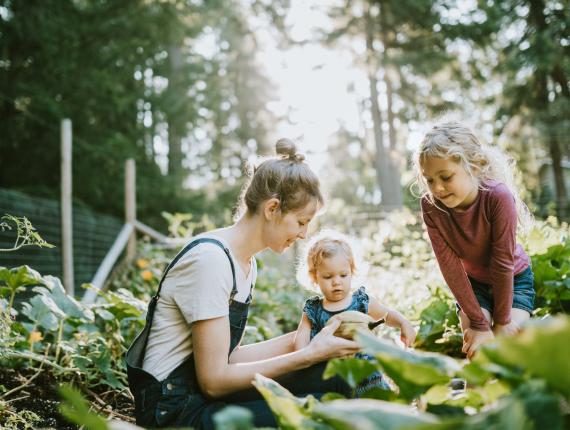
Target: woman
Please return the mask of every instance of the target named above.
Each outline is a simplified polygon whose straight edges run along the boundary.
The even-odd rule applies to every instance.
[[[359,350],[357,343],[333,336],[339,321],[324,329],[306,347],[294,351],[294,332],[267,341],[244,346],[240,346],[256,276],[255,254],[267,248],[280,253],[299,239],[305,238],[309,224],[323,202],[318,180],[290,140],[282,139],[276,143],[277,157],[266,160],[256,168],[241,197],[241,216],[234,225],[200,235],[185,247],[168,266],[155,296],[149,306],[146,326],[127,353],[129,384],[134,396],[137,424],[150,427],[192,426],[201,429],[213,428],[212,415],[228,404],[241,406],[253,411],[256,426],[276,425],[268,405],[250,385],[256,373],[275,379],[298,396],[312,394],[318,397],[329,390],[349,395],[349,387],[337,377],[323,382],[322,373],[327,360],[353,354]]]

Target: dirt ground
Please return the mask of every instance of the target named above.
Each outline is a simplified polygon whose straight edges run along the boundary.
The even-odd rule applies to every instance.
[[[14,393],[4,400],[1,396],[6,392],[25,383],[36,372],[31,369],[17,370],[6,368],[0,368],[0,400],[6,403],[0,403],[0,428],[4,428],[10,425],[7,420],[15,413],[22,419],[26,416],[25,410],[35,413],[42,421],[30,423],[28,427],[23,423],[18,424],[17,428],[28,429],[40,429],[77,430],[79,426],[69,423],[59,412],[59,405],[62,399],[57,391],[60,384],[49,371],[44,371],[39,375],[28,385]],[[94,411],[106,416],[110,415],[126,421],[130,418],[134,421],[134,404],[124,395],[118,395],[118,392],[102,391],[96,387],[90,393],[84,391],[84,396],[92,403]]]

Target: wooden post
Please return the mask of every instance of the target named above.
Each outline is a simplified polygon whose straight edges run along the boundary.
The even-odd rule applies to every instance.
[[[136,168],[134,159],[127,159],[125,163],[125,222],[133,226],[134,227],[136,220]],[[134,228],[128,242],[126,252],[126,259],[129,261],[135,258],[136,252],[136,233]]]
[[[63,119],[61,123],[61,218],[62,240],[62,257],[63,283],[67,294],[74,296],[74,278],[73,255],[73,239],[72,202],[72,124],[70,119]]]

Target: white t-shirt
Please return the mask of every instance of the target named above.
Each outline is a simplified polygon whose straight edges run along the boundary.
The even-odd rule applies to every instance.
[[[155,311],[142,368],[160,381],[164,380],[168,375],[192,353],[191,324],[195,321],[210,319],[229,315],[229,300],[233,285],[231,266],[227,255],[220,246],[210,243],[200,243],[185,254],[169,272],[163,283],[159,299]],[[256,282],[257,270],[255,258],[252,258],[249,274],[245,274],[230,250],[235,269],[237,290],[234,300],[245,303],[249,295],[250,287]],[[227,242],[214,235],[203,234],[195,238],[211,238],[216,239],[229,249]]]

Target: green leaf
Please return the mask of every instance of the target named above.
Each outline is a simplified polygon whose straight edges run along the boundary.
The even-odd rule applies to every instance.
[[[455,360],[440,354],[420,352],[412,352],[404,350],[386,341],[376,338],[373,334],[359,333],[356,339],[366,352],[374,356],[388,375],[399,386],[401,396],[410,401],[434,385],[448,383],[451,377],[459,372],[461,367]]]
[[[236,406],[229,406],[214,414],[213,419],[216,430],[254,430],[253,419],[253,415],[251,411],[245,408]]]
[[[304,407],[309,403],[308,399],[303,399],[296,397],[276,382],[257,373],[253,384],[263,396],[273,413],[280,428],[284,430],[324,429],[328,428],[310,418],[310,411]]]
[[[87,403],[79,391],[68,385],[62,387],[58,390],[65,401],[60,405],[60,411],[68,420],[85,428],[88,430],[110,430],[105,419],[91,412]]]
[[[419,413],[410,407],[395,403],[385,402],[380,400],[364,399],[358,399],[354,400],[336,400],[314,406],[313,415],[319,418],[337,430],[370,429],[394,430],[410,426],[414,426],[426,423],[439,423],[439,418],[434,415],[426,413]]]
[[[76,318],[83,320],[86,322],[90,322],[94,321],[94,314],[90,309],[82,305],[72,297],[67,294],[60,280],[56,277],[48,275],[43,277],[44,285],[49,289],[39,288],[40,292],[45,295],[48,295],[67,316],[67,317]]]
[[[65,314],[59,308],[52,299],[44,295],[39,294],[33,297],[26,303],[22,303],[22,313],[32,320],[34,322],[47,330],[54,331],[58,329],[59,321],[65,318]]]
[[[0,267],[0,282],[3,281],[12,291],[20,287],[31,285],[38,285],[42,284],[42,277],[38,272],[26,265],[10,269],[4,267]]]
[[[485,345],[476,356],[474,361],[484,367],[487,362],[514,369],[519,369],[529,375],[544,379],[548,385],[563,394],[566,398],[570,399],[570,354],[570,343],[566,340],[570,339],[570,317],[566,315],[561,315],[554,318],[550,318],[539,321],[530,321],[520,334],[516,336],[499,338],[492,343]]]
[[[333,359],[328,362],[323,375],[323,379],[329,379],[339,374],[354,390],[359,383],[379,369],[379,368],[368,360],[356,358],[347,358],[343,359]]]

